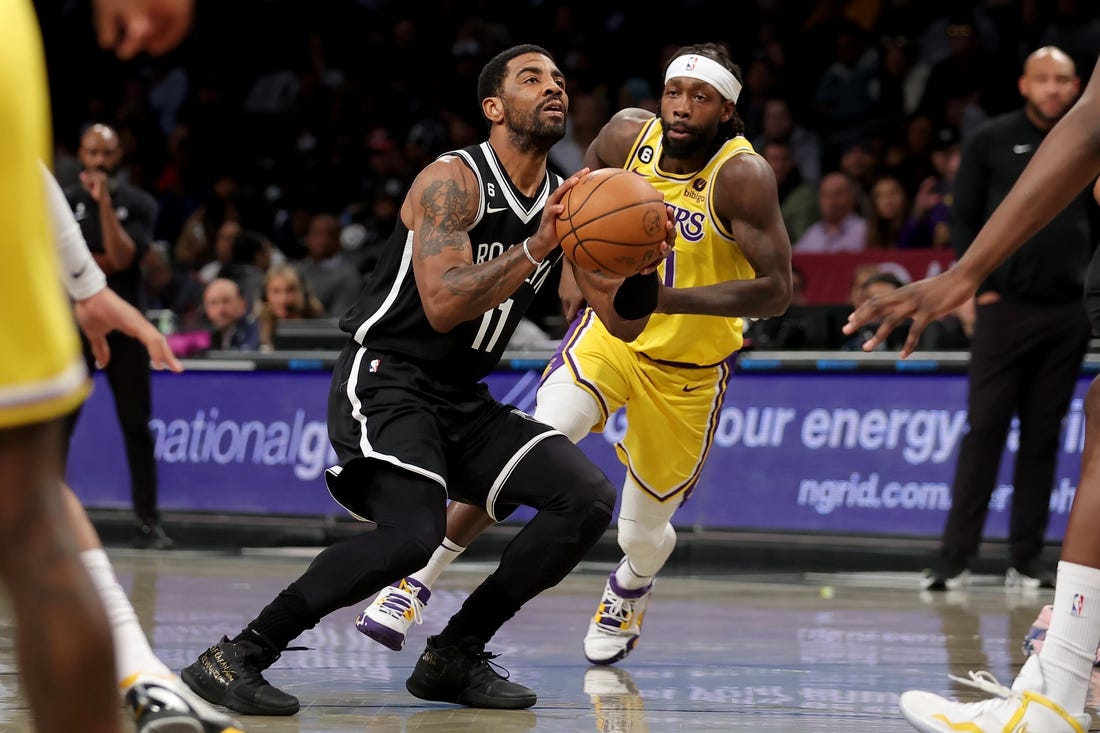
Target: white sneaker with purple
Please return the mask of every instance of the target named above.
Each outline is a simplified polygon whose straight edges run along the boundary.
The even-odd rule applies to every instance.
[[[634,590],[625,589],[619,586],[613,571],[605,586],[604,593],[586,634],[583,645],[586,659],[591,663],[603,665],[612,664],[626,657],[635,646],[640,636],[641,628],[653,586],[652,582],[643,588]]]
[[[431,591],[417,580],[408,577],[382,589],[369,606],[362,611],[355,621],[356,628],[362,633],[391,650],[400,651],[403,647],[408,629],[414,623],[419,624],[423,623],[422,612],[431,595]]]

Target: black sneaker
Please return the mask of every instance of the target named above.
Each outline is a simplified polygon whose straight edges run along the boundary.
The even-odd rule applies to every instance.
[[[509,680],[496,671],[490,661],[498,656],[484,651],[484,644],[473,637],[468,637],[455,646],[441,646],[437,635],[428,638],[426,647],[406,683],[407,690],[419,699],[460,704],[470,707],[497,709],[525,709],[535,704],[537,697],[533,690]]]
[[[927,591],[944,591],[961,589],[969,583],[969,572],[964,562],[952,561],[949,557],[938,556],[932,567],[924,570],[921,579],[921,589]]]
[[[175,544],[159,524],[141,524],[139,529],[132,542],[133,548],[142,549],[169,550],[174,548]]]
[[[221,641],[201,654],[196,661],[181,672],[181,678],[191,689],[208,702],[221,705],[246,715],[294,715],[299,709],[298,699],[274,687],[264,679],[261,672],[277,660],[281,654],[261,642],[239,641],[234,642],[223,636]]]
[[[969,582],[969,570],[962,570],[953,575],[949,575],[941,571],[934,569],[927,569],[923,571],[921,579],[921,589],[927,591],[940,591],[957,590],[966,586]]]

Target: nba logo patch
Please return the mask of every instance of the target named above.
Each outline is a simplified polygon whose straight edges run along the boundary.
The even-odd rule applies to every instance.
[[[369,372],[374,373],[378,372],[381,363],[381,359],[372,359],[369,364]]]
[[[1081,594],[1075,594],[1073,597],[1072,603],[1070,611],[1072,616],[1077,617],[1083,617],[1083,608],[1085,600],[1084,596]]]
[[[698,60],[698,57],[694,56],[690,56],[687,60],[685,67],[685,71],[692,71],[694,70]]]

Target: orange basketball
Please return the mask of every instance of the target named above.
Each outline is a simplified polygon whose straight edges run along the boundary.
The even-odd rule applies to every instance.
[[[665,238],[666,213],[663,195],[640,175],[621,168],[603,168],[591,172],[565,194],[563,201],[565,209],[556,222],[556,229],[565,257],[579,267],[605,277],[624,277],[633,275],[656,260],[659,255],[659,247]]]

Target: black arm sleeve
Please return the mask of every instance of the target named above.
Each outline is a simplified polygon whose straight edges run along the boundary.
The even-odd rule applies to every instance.
[[[655,272],[647,275],[636,275],[626,278],[617,290],[613,300],[613,305],[617,314],[625,320],[635,320],[650,315],[658,304],[659,276]]]

